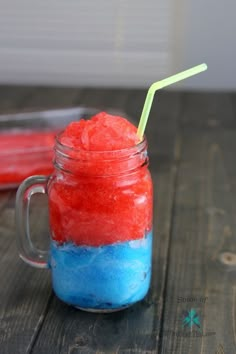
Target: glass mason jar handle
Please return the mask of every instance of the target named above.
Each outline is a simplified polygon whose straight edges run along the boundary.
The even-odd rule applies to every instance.
[[[20,258],[28,264],[35,267],[40,268],[48,268],[48,258],[49,252],[41,250],[35,247],[31,241],[29,223],[29,212],[30,200],[32,196],[37,193],[47,194],[47,187],[48,177],[39,175],[37,176],[33,176],[28,178],[22,182],[17,191],[16,198],[16,230],[18,234],[17,237],[17,242]]]

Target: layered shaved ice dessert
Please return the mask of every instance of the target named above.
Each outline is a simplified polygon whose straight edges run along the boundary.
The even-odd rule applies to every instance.
[[[149,289],[151,273],[152,229],[152,182],[148,167],[147,144],[145,139],[140,142],[137,136],[137,128],[126,119],[118,116],[112,116],[105,112],[101,112],[88,120],[82,120],[70,123],[67,127],[57,138],[55,150],[55,172],[52,176],[48,185],[50,225],[52,238],[50,266],[52,271],[52,280],[55,293],[63,301],[76,307],[92,311],[112,311],[124,308],[144,298]]]

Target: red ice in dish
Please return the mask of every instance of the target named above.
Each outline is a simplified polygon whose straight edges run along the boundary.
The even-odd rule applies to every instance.
[[[52,177],[52,182],[48,187],[50,220],[53,239],[61,243],[72,242],[78,245],[98,246],[143,238],[151,229],[152,209],[152,186],[150,174],[147,168],[145,155],[135,153],[139,142],[136,133],[138,129],[124,118],[110,115],[105,112],[101,112],[89,120],[82,120],[70,123],[58,139],[63,146],[70,147],[68,154],[73,158],[65,158],[63,162],[64,169],[74,173],[68,173],[61,170],[59,175]],[[131,156],[130,148],[133,152]]]
[[[23,181],[23,180],[31,175],[38,174],[50,175],[53,171],[52,159],[53,155],[53,148],[55,136],[59,131],[27,131],[23,132],[19,130],[15,132],[2,132],[0,135],[0,161],[1,165],[0,176],[0,184],[1,188],[7,187],[13,185],[17,185]]]

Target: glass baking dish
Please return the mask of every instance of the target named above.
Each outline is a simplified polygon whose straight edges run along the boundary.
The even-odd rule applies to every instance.
[[[89,118],[98,112],[97,109],[82,107],[69,108],[28,113],[23,113],[0,115],[0,189],[15,188],[27,177],[37,174],[50,175],[53,169],[52,163],[54,139],[55,135],[65,127],[69,122],[85,118]],[[121,116],[123,114],[119,112]]]

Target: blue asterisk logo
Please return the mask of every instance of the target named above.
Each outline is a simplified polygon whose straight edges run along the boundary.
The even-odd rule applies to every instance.
[[[201,328],[199,315],[198,317],[197,313],[195,309],[190,309],[190,310],[185,312],[184,314],[183,323],[183,327],[187,327],[191,329],[195,326],[200,330]]]

